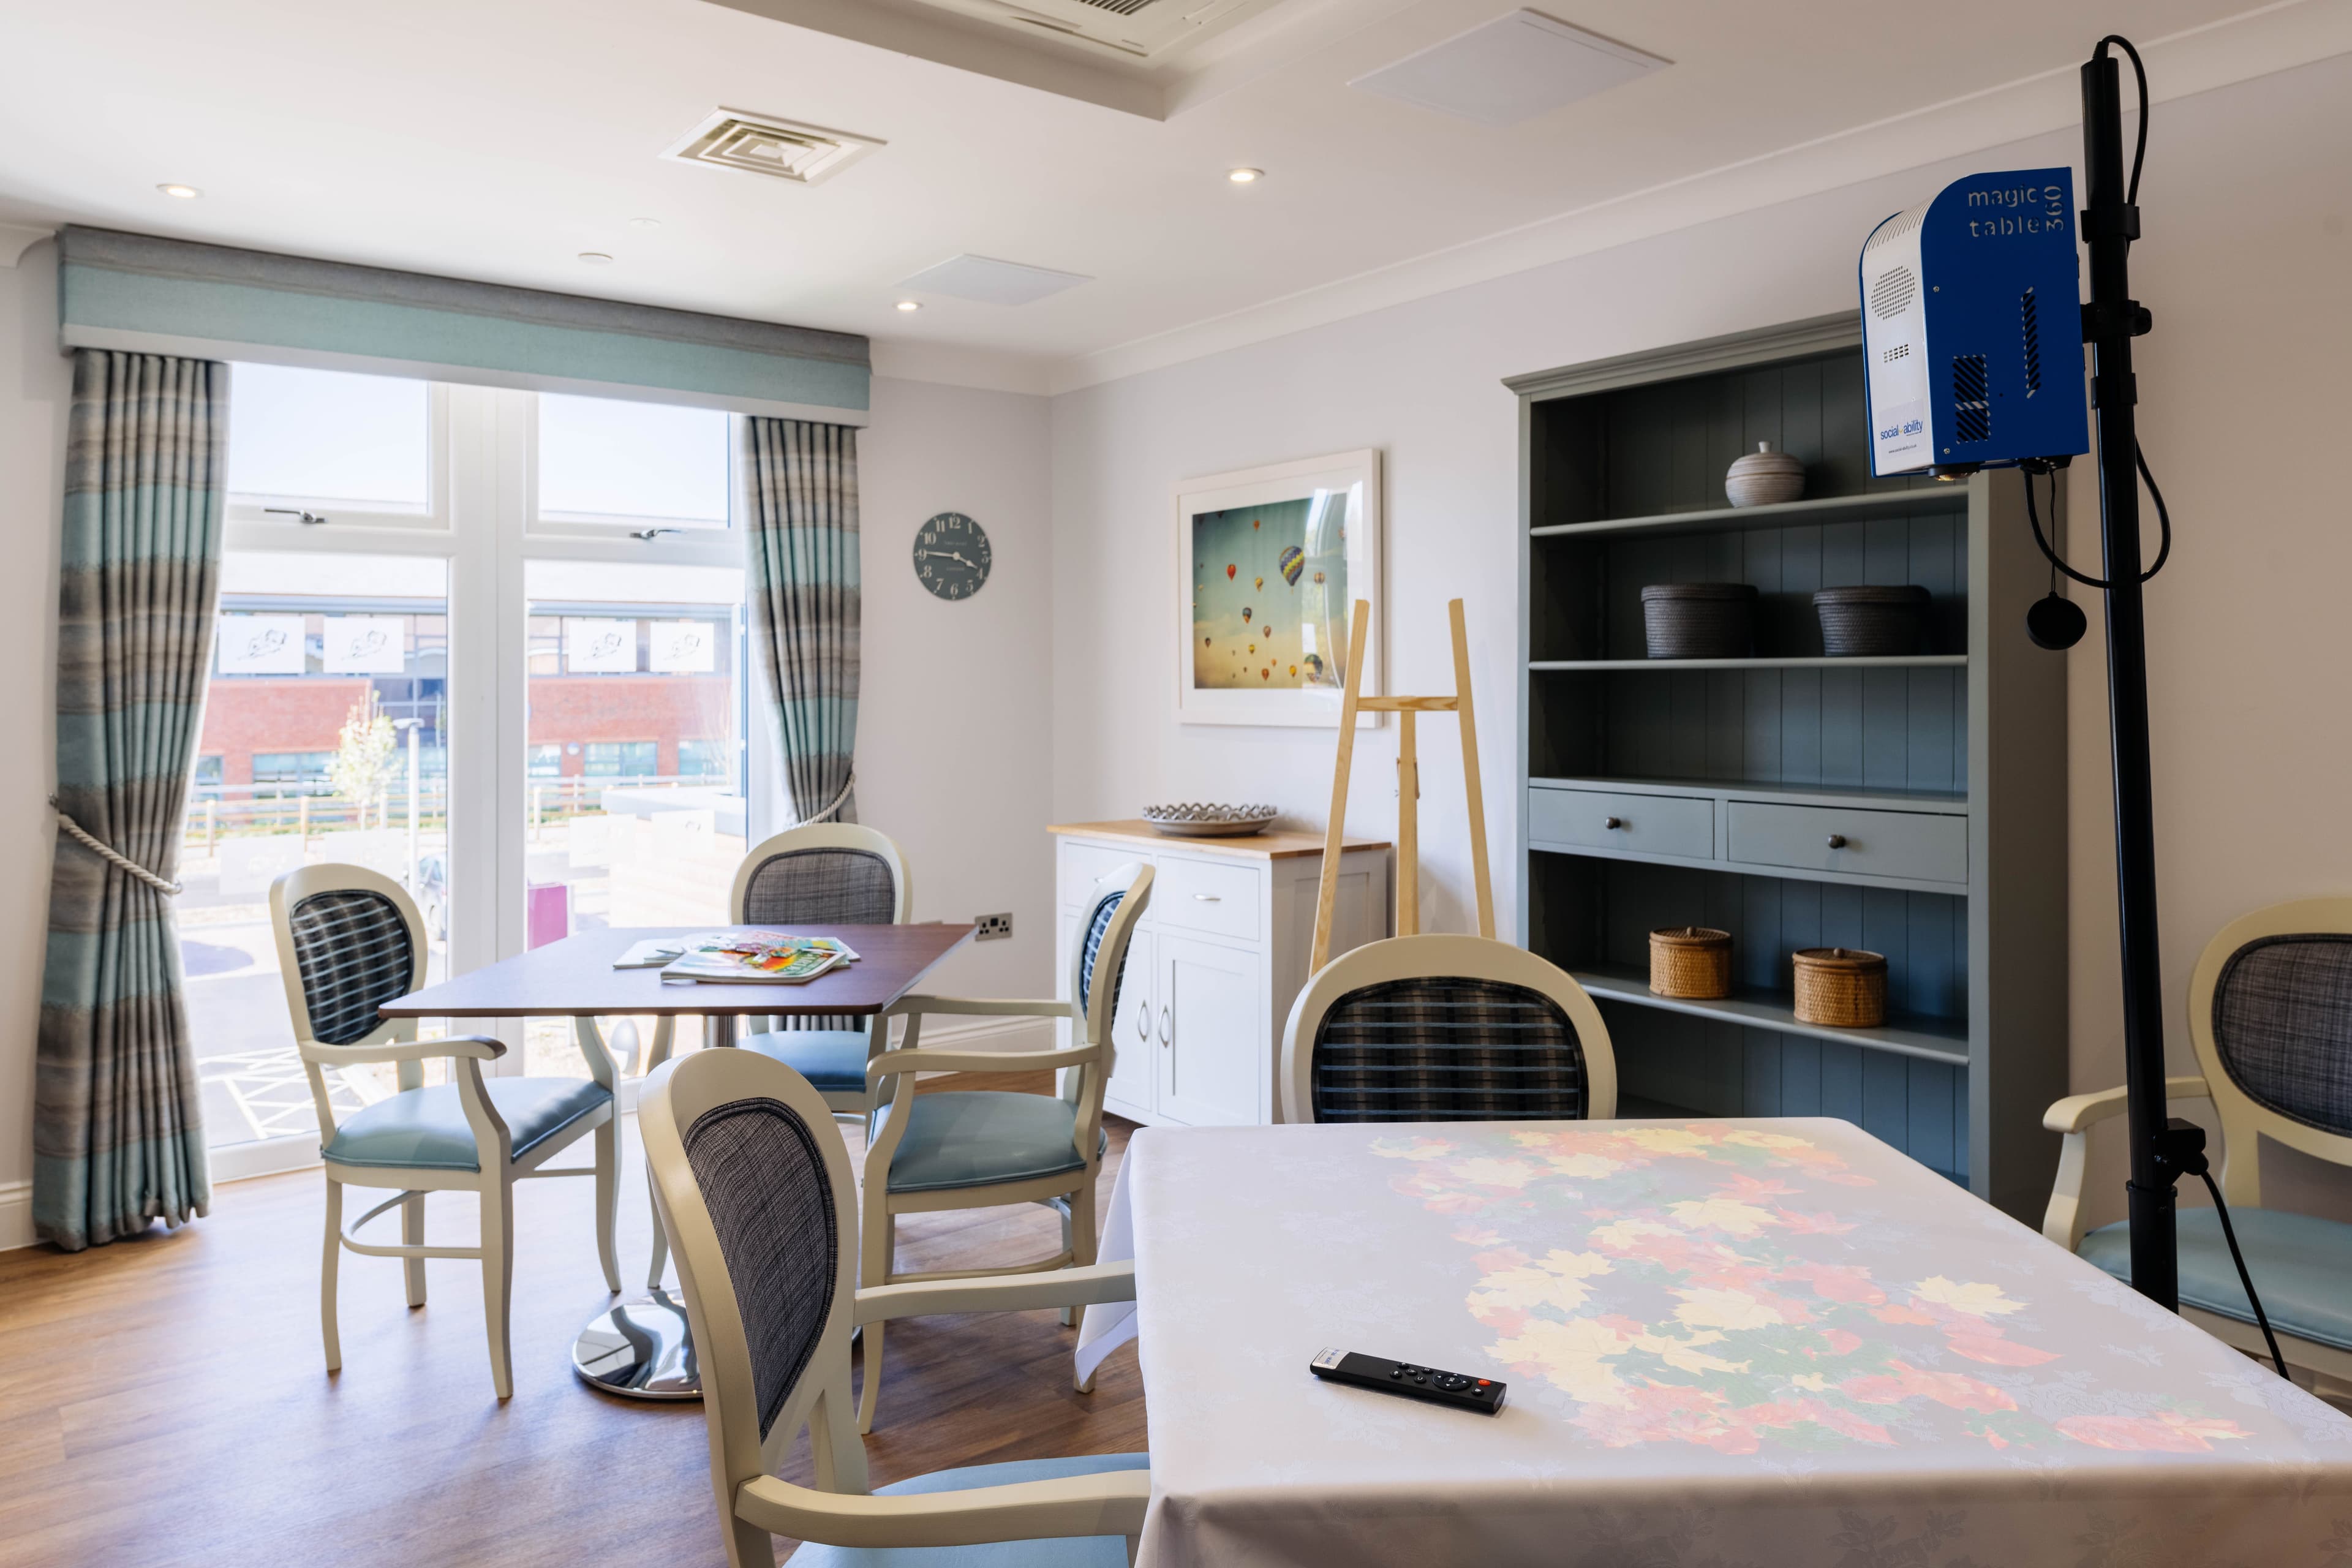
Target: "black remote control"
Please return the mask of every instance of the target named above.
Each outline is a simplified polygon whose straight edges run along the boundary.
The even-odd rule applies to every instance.
[[[1318,1378],[1492,1415],[1503,1407],[1507,1385],[1502,1383],[1360,1353],[1325,1348],[1310,1363],[1310,1369]]]

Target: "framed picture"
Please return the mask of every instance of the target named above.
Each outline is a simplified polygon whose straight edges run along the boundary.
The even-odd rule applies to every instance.
[[[1367,449],[1181,481],[1174,489],[1180,603],[1179,713],[1181,722],[1337,727],[1349,659],[1362,659],[1361,696],[1381,695],[1381,479],[1378,450]],[[1372,605],[1371,630],[1362,649],[1349,647],[1353,605],[1360,598]],[[1359,714],[1360,728],[1378,723],[1379,714]]]

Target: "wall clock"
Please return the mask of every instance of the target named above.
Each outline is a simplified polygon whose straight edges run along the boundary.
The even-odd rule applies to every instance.
[[[919,582],[932,595],[942,600],[959,600],[971,596],[984,585],[990,574],[992,557],[988,534],[975,520],[958,512],[944,512],[929,518],[919,530],[913,547],[912,563]]]

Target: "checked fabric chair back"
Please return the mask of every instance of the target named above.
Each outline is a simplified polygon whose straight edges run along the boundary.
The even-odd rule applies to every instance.
[[[1537,955],[1492,939],[1463,935],[1416,935],[1370,943],[1329,963],[1300,993],[1285,1032],[1281,1080],[1284,1121],[1295,1122],[1610,1119],[1616,1113],[1616,1077],[1611,1039],[1595,1005],[1573,978]]]

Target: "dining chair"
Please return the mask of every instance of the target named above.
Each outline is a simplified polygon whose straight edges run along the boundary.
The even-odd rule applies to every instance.
[[[1533,952],[1490,938],[1453,934],[1423,934],[1387,939],[1355,949],[1325,965],[1297,995],[1285,1030],[1278,1085],[1285,1122],[1333,1122],[1612,1119],[1616,1113],[1617,1082],[1611,1038],[1595,1004],[1574,978]]]
[[[826,822],[796,827],[774,835],[752,848],[739,865],[729,903],[738,924],[784,926],[905,923],[912,914],[911,883],[903,858],[891,839],[870,826]],[[844,1016],[804,1019],[754,1018],[739,1045],[790,1066],[813,1084],[838,1114],[863,1116],[869,1108],[866,1068],[869,1056],[887,1044],[887,1025]]]
[[[1128,1454],[1012,1461],[932,1472],[869,1491],[864,1449],[851,1415],[851,1331],[860,1323],[873,1336],[887,1318],[921,1313],[1017,1310],[1133,1300],[1132,1264],[1117,1263],[1046,1274],[856,1289],[856,1199],[848,1152],[824,1097],[778,1061],[750,1051],[706,1051],[661,1067],[644,1084],[638,1116],[661,1222],[671,1240],[699,1363],[714,1492],[730,1568],[774,1568],[774,1533],[804,1541],[792,1560],[804,1568],[1125,1568],[1150,1500],[1149,1456]],[[803,1428],[809,1433],[814,1487],[795,1486],[772,1474]]]
[[[484,1076],[481,1066],[505,1057],[505,1044],[480,1035],[418,1040],[415,1020],[382,1020],[379,1006],[425,984],[428,946],[422,914],[401,883],[362,867],[323,863],[286,873],[269,889],[271,920],[293,1031],[319,1117],[326,1193],[320,1312],[327,1369],[341,1367],[336,1295],[341,1251],[404,1259],[408,1306],[425,1305],[426,1259],[479,1260],[493,1383],[500,1400],[512,1396],[509,1343],[514,1184],[526,1177],[593,1175],[598,1254],[609,1290],[620,1289],[614,1239],[617,1161],[614,1062],[590,1018],[574,1030],[590,1078]],[[450,1190],[478,1194],[480,1244],[470,1247],[425,1244],[425,1193]],[[395,1064],[397,1091],[336,1121],[325,1071],[381,1063]],[[346,1227],[342,1221],[345,1185],[396,1191]],[[356,1233],[394,1206],[402,1209],[402,1244],[362,1243]],[[593,1132],[593,1164],[583,1168],[542,1169],[559,1150]],[[425,1087],[423,1064],[436,1058],[449,1060],[449,1082]]]
[[[862,1278],[871,1287],[956,1278],[954,1272],[896,1272],[894,1227],[900,1214],[1039,1203],[1061,1215],[1063,1247],[1052,1257],[992,1271],[1012,1274],[1092,1265],[1097,1251],[1096,1184],[1108,1137],[1100,1125],[1106,1083],[1114,1067],[1114,1023],[1131,933],[1150,903],[1154,873],[1150,866],[1129,862],[1094,883],[1072,954],[1068,1001],[905,997],[882,1016],[908,1019],[899,1048],[877,1055],[866,1065],[876,1104],[864,1168]],[[923,1047],[919,1041],[922,1019],[929,1016],[1025,1016],[1071,1021],[1073,1044],[1040,1051],[1012,1052]],[[974,1089],[916,1094],[912,1075],[929,1071],[989,1076],[1040,1071],[1056,1072],[1055,1095]],[[871,1431],[883,1364],[883,1330],[878,1321],[865,1328],[859,1431]]]
[[[2247,1268],[2286,1361],[2315,1392],[2340,1399],[2352,1395],[2352,1225],[2263,1205],[2263,1144],[2266,1139],[2338,1166],[2352,1166],[2352,898],[2320,898],[2273,905],[2229,923],[2206,946],[2190,978],[2188,1023],[2200,1072],[2166,1079],[2168,1100],[2211,1100],[2222,1129],[2220,1184]],[[2061,1099],[2044,1115],[2044,1127],[2065,1135],[2042,1234],[2127,1283],[2131,1274],[2127,1221],[2084,1233],[2081,1205],[2090,1128],[2127,1110],[2127,1090],[2117,1088]],[[2251,1356],[2268,1355],[2214,1207],[2184,1204],[2176,1210],[2181,1315]]]

